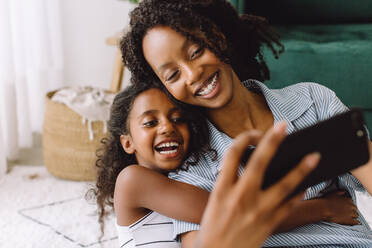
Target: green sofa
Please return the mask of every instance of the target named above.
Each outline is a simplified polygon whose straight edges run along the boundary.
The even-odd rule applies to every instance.
[[[299,82],[316,82],[331,88],[346,105],[360,108],[364,111],[367,125],[372,136],[372,5],[370,0],[357,0],[353,1],[347,0],[299,0],[253,0],[247,1],[237,0],[231,2],[242,12],[251,13],[264,16],[270,21],[281,36],[281,41],[285,48],[285,52],[276,60],[266,48],[263,52],[271,72],[271,80],[265,83],[272,88],[279,88]]]

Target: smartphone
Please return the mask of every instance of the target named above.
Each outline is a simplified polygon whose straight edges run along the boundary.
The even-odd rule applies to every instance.
[[[314,125],[298,131],[287,136],[281,144],[267,168],[262,187],[264,189],[277,182],[299,163],[304,156],[313,152],[318,152],[322,155],[318,165],[302,182],[294,191],[292,195],[306,189],[311,186],[336,177],[360,166],[368,162],[369,158],[368,135],[365,127],[363,115],[361,110],[353,108],[346,112],[335,116],[327,120],[318,123]]]

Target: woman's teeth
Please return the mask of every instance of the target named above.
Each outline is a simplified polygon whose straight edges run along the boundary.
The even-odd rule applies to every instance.
[[[198,91],[197,95],[202,96],[207,95],[212,92],[216,85],[217,79],[218,74],[216,72],[212,79],[210,83],[209,83]]]

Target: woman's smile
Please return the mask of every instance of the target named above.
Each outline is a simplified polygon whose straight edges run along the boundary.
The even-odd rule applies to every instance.
[[[197,90],[195,94],[196,96],[200,96],[204,98],[211,98],[215,96],[218,92],[219,88],[218,76],[218,72],[215,72],[210,78],[202,84],[200,88],[198,89]]]
[[[212,51],[189,40],[186,37],[169,27],[163,26],[156,26],[148,31],[143,40],[143,53],[146,60],[169,92],[178,100],[188,104],[210,108],[222,108],[231,98],[233,90],[233,71],[230,65],[223,63]]]

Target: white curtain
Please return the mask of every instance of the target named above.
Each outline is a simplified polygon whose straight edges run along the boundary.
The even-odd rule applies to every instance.
[[[32,132],[41,132],[44,112],[44,101],[45,93],[62,86],[62,77],[63,61],[60,14],[59,0],[0,0],[0,7],[0,125],[2,129],[0,137],[0,154],[11,160],[17,159],[19,147],[32,147]],[[2,164],[4,158],[0,158],[0,167]]]

